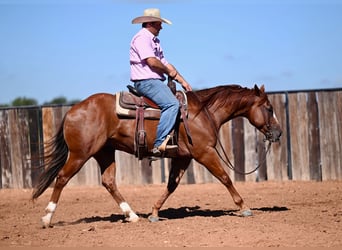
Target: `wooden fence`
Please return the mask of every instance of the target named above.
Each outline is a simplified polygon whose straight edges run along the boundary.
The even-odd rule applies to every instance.
[[[269,97],[279,121],[283,129],[283,134],[279,143],[273,143],[270,152],[265,157],[265,144],[263,140],[263,135],[259,132],[244,118],[238,118],[224,125],[220,131],[220,138],[230,160],[240,172],[247,172],[253,170],[258,164],[262,164],[258,171],[246,176],[237,173],[225,167],[233,181],[298,180],[342,180],[342,89],[283,92],[277,92],[269,93]],[[42,170],[35,168],[39,163],[38,155],[44,152],[44,142],[53,136],[70,106],[35,106],[34,107],[0,108],[0,188],[32,188],[37,182],[38,177]],[[167,182],[170,159],[165,159],[151,162],[147,160],[139,161],[133,156],[122,152],[116,152],[117,166],[117,179],[119,184],[137,184],[162,183]],[[70,181],[69,185],[101,185],[99,169],[95,160],[91,158],[76,176]],[[193,160],[181,182],[184,183],[205,183],[217,181],[205,168]]]

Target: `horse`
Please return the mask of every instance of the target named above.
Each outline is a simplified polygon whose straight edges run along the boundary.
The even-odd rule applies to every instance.
[[[44,155],[44,169],[32,194],[32,200],[36,199],[55,181],[52,193],[46,209],[46,213],[42,218],[43,227],[49,227],[62,191],[68,182],[82,167],[87,160],[92,157],[97,161],[101,172],[101,178],[102,184],[107,190],[121,209],[125,220],[129,222],[137,222],[139,218],[117,188],[115,177],[116,172],[115,151],[120,150],[134,155],[134,140],[136,124],[136,120],[120,117],[115,110],[117,94],[103,93],[96,93],[71,107],[65,115],[55,136],[48,142],[46,151]],[[210,88],[186,92],[188,103],[188,125],[192,136],[191,143],[183,126],[179,126],[178,132],[178,150],[175,155],[171,157],[171,165],[168,182],[163,193],[153,206],[149,220],[155,222],[159,220],[158,213],[165,202],[178,186],[183,175],[193,158],[202,165],[227,188],[234,202],[238,206],[241,216],[251,216],[252,212],[235,188],[229,176],[221,164],[220,155],[215,147],[218,141],[218,132],[221,126],[232,119],[239,116],[247,118],[251,124],[261,132],[270,143],[279,141],[282,131],[263,85],[259,88],[256,84],[253,88],[248,88],[237,85],[223,85]],[[158,120],[145,120],[146,138],[148,148],[152,149],[155,137]]]

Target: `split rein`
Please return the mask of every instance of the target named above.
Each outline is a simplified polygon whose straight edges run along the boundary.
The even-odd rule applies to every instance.
[[[266,151],[264,159],[260,162],[258,164],[253,170],[246,172],[242,172],[236,169],[229,159],[225,150],[219,137],[219,134],[213,121],[206,107],[204,107],[205,112],[210,122],[211,126],[215,132],[216,137],[220,147],[221,148],[224,155],[225,159],[223,158],[221,154],[215,146],[215,149],[220,158],[225,164],[227,167],[236,173],[240,174],[241,175],[248,175],[258,170],[262,164],[264,164],[266,160],[266,157],[270,149],[272,143],[273,142],[269,141]],[[197,95],[194,93],[197,99],[198,99]]]

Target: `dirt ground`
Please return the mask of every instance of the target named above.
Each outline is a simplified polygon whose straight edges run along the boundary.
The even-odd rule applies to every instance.
[[[296,247],[300,246],[313,247],[342,247],[342,182],[287,182],[235,183],[236,188],[251,208],[255,216],[249,217],[239,217],[238,211],[225,187],[220,184],[208,184],[180,185],[161,210],[160,215],[163,219],[155,224],[147,220],[153,204],[161,194],[166,185],[121,186],[120,190],[131,206],[141,218],[138,223],[124,223],[121,211],[103,187],[68,187],[64,189],[54,217],[52,218],[53,228],[42,229],[40,219],[48,202],[52,189],[48,189],[36,202],[29,201],[32,190],[0,190],[0,247],[16,246],[65,247],[100,247],[104,246],[119,247],[219,247],[227,246],[244,247]]]

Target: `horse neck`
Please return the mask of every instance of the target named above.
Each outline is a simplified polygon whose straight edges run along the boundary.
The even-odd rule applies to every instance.
[[[240,116],[244,117],[248,119],[249,110],[255,100],[255,96],[251,94],[251,90],[247,89],[243,89],[243,91],[235,92],[230,92],[226,95],[216,99],[213,104],[208,107],[209,112],[213,118],[218,128],[222,126],[225,123],[235,118]]]

